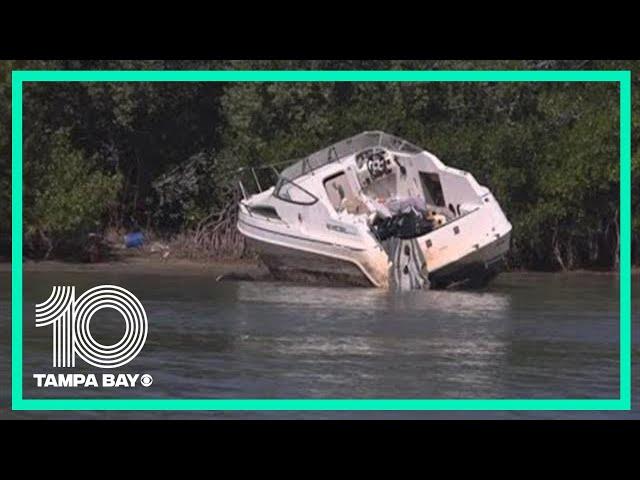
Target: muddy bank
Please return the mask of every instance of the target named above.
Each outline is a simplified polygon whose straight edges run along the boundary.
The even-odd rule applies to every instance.
[[[133,256],[112,261],[97,263],[81,263],[57,261],[25,261],[23,265],[23,272],[55,271],[68,272],[112,272],[167,275],[208,275],[223,279],[235,279],[260,280],[268,278],[268,270],[256,260],[231,260],[199,261],[184,259],[173,259],[161,260],[154,258]],[[10,272],[11,268],[11,263],[0,263],[0,271]]]
[[[129,255],[111,261],[96,263],[69,262],[56,260],[40,261],[26,260],[23,264],[23,272],[55,271],[66,272],[113,272],[170,275],[210,275],[222,280],[267,280],[272,279],[267,269],[262,263],[255,259],[213,260],[198,260],[174,258],[164,260],[156,257],[137,255]],[[619,275],[614,271],[576,270],[565,272],[544,272],[525,270],[502,271],[501,275],[517,275],[584,276],[600,275],[609,276]],[[0,265],[0,272],[11,272],[11,263],[3,261]],[[632,266],[632,275],[640,275],[640,268]]]

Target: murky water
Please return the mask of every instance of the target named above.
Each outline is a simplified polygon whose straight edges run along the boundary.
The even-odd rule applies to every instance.
[[[319,288],[264,282],[215,282],[215,278],[190,274],[163,275],[40,272],[24,274],[24,394],[31,398],[71,396],[100,397],[207,398],[616,398],[619,386],[619,297],[617,276],[589,274],[504,274],[482,292],[455,291],[394,293],[373,289],[351,288]],[[130,289],[144,304],[149,318],[149,339],[137,359],[116,372],[152,374],[154,380],[151,388],[119,389],[37,389],[32,373],[51,371],[51,329],[33,327],[34,304],[48,298],[52,285],[76,285],[77,296],[89,287],[110,283]],[[273,413],[228,412],[170,413],[135,412],[37,413],[16,412],[2,415],[13,418],[126,417],[142,418],[167,417],[242,418],[246,417],[363,418],[608,417],[640,417],[638,410],[631,413],[511,412],[411,412],[397,413],[309,412]],[[8,405],[9,312],[10,306],[7,288],[2,288],[1,308],[2,406]],[[113,343],[124,333],[124,322],[111,311],[97,313],[91,329],[97,339]],[[634,314],[634,362],[640,353],[638,330],[640,317]],[[97,369],[82,367],[72,371],[103,373]],[[4,287],[9,285],[9,275],[4,272],[0,278]],[[639,397],[638,382],[634,382],[634,405]],[[635,288],[634,303],[639,299]]]

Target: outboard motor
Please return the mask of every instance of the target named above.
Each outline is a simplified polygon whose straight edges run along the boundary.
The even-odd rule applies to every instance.
[[[422,289],[429,289],[430,285],[426,260],[416,238],[421,236],[433,230],[435,222],[410,209],[409,212],[396,214],[391,217],[383,218],[376,217],[371,225],[372,231],[381,243],[387,254],[391,263],[389,274],[389,281],[391,288],[400,291]]]
[[[395,237],[388,240],[388,250],[391,263],[389,275],[390,285],[397,291],[416,290],[429,289],[430,285],[426,261],[416,239],[404,239]]]

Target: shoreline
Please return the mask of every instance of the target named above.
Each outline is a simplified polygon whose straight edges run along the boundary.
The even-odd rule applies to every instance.
[[[23,262],[23,272],[32,272],[58,271],[67,272],[113,272],[200,275],[205,274],[219,276],[244,277],[250,279],[266,278],[269,274],[265,266],[255,259],[229,259],[205,260],[174,258],[163,260],[158,257],[138,255],[127,255],[113,260],[97,263],[85,263],[56,260],[35,261],[29,260]],[[618,271],[610,271],[579,269],[564,272],[559,270],[555,272],[520,269],[505,271],[501,274],[587,275],[600,275],[613,276],[618,275]],[[11,272],[11,261],[0,261],[0,272]],[[640,267],[631,267],[632,275],[640,274]]]
[[[170,275],[211,275],[217,277],[223,276],[228,277],[240,277],[250,279],[260,279],[268,275],[267,269],[254,260],[208,260],[174,259],[162,260],[156,257],[133,256],[97,263],[84,263],[55,260],[37,261],[23,261],[23,273],[49,272],[53,271],[66,272],[91,273],[89,272],[104,273],[113,272]],[[11,272],[11,262],[0,262],[0,272]]]

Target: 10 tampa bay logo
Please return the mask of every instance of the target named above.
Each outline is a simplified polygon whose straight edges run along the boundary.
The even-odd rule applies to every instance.
[[[57,368],[74,368],[78,358],[88,364],[101,369],[112,369],[121,367],[132,361],[141,351],[146,341],[148,330],[148,321],[146,312],[140,301],[129,291],[121,287],[113,285],[100,285],[88,290],[76,298],[75,286],[54,286],[48,300],[35,305],[35,327],[50,327],[52,331],[52,367]],[[62,373],[35,373],[37,387],[135,387],[139,383],[147,388],[153,382],[152,375],[103,373],[99,379],[96,374]],[[111,309],[116,311],[125,319],[125,332],[121,339],[114,344],[106,345],[95,340],[91,333],[90,324],[94,314],[103,309]]]

